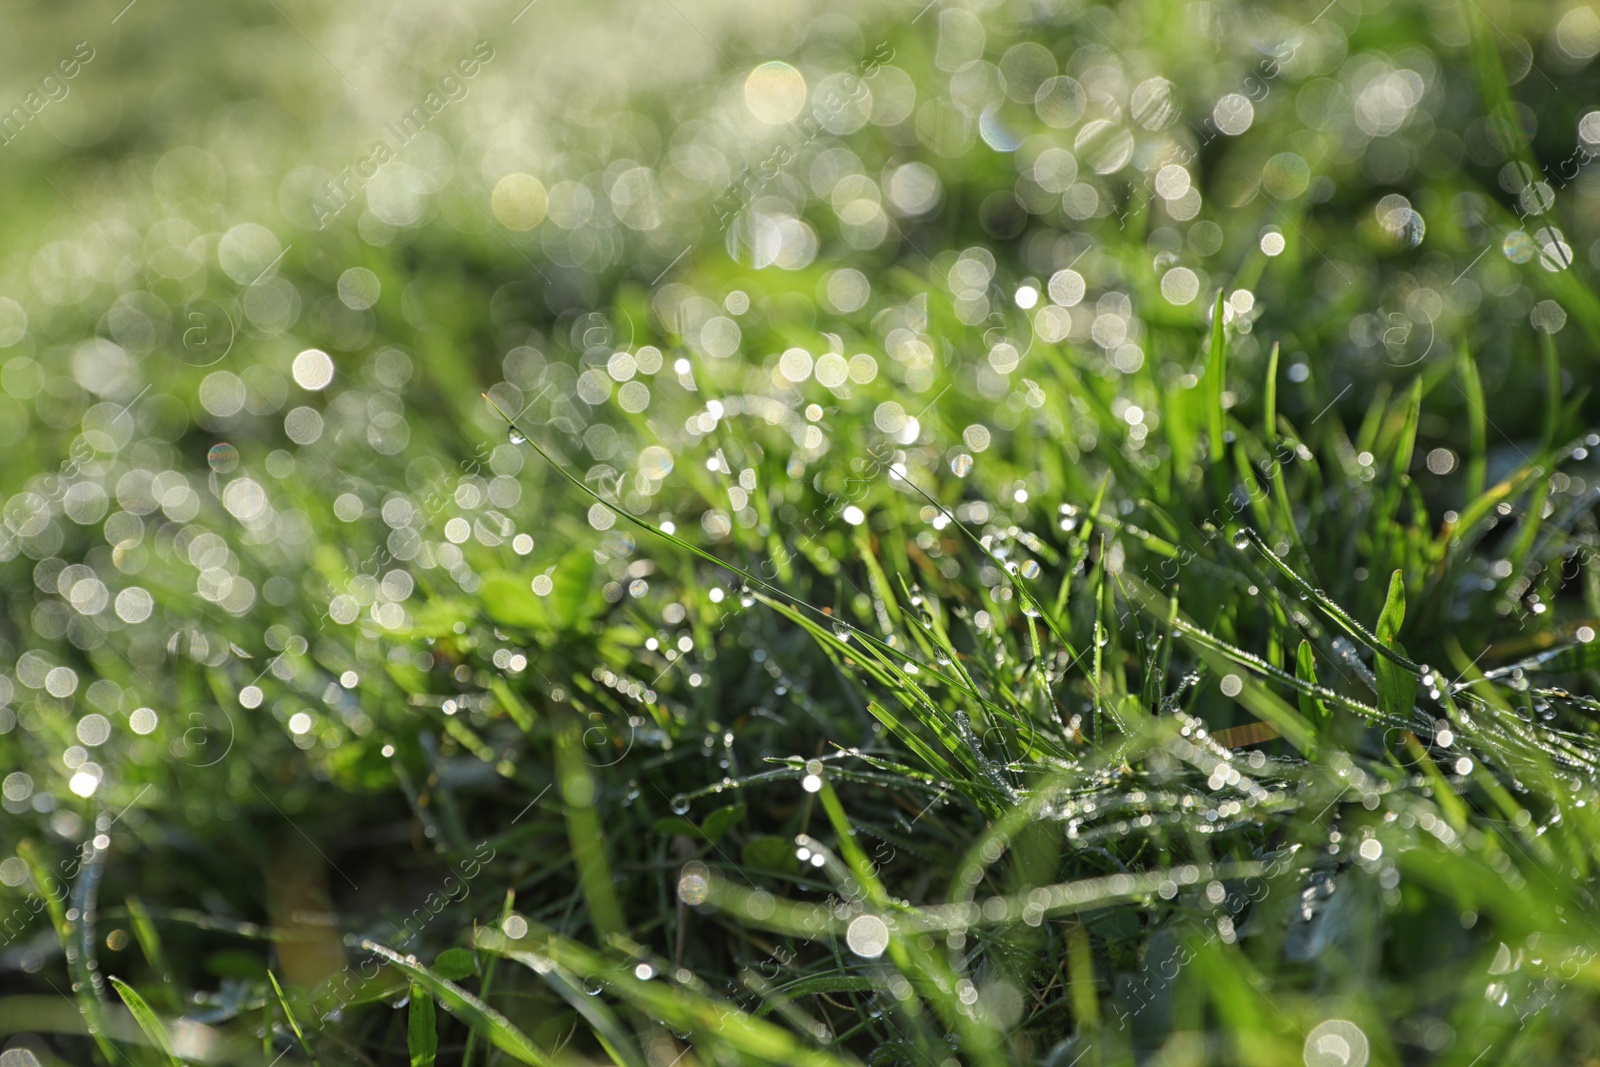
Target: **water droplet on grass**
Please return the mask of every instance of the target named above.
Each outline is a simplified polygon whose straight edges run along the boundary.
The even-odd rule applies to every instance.
[[[673,796],[669,802],[671,808],[674,813],[681,815],[686,813],[690,807],[690,803],[689,798],[684,794],[680,793]]]
[[[889,943],[889,929],[882,919],[874,915],[867,914],[856,917],[848,926],[846,934],[846,941],[852,951],[865,958],[876,958],[882,955]]]
[[[1234,536],[1232,542],[1235,548],[1242,551],[1248,548],[1250,544],[1250,540],[1248,532],[1244,530],[1240,530]]]
[[[515,445],[519,445],[526,442],[527,438],[520,430],[513,426],[508,430],[508,439],[511,444]]]

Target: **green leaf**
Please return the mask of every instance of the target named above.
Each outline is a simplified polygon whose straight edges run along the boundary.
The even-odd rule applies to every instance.
[[[447,597],[437,597],[417,605],[411,614],[412,618],[411,634],[426,638],[445,638],[455,636],[455,626],[472,618],[474,613],[460,600]]]
[[[160,1049],[173,1067],[181,1067],[182,1062],[178,1057],[165,1026],[157,1015],[134,989],[115,976],[108,976],[108,980],[128,1008],[139,1026],[154,1046]]]
[[[1301,691],[1297,694],[1301,713],[1311,722],[1320,727],[1325,726],[1330,718],[1330,714],[1323,702],[1311,693]],[[1297,651],[1296,677],[1311,686],[1318,685],[1314,661],[1314,650],[1309,640],[1302,640]]]
[[[517,693],[508,685],[503,677],[496,677],[491,682],[490,687],[500,704],[519,728],[525,732],[532,730],[534,721],[534,713]]]
[[[682,817],[673,816],[655,820],[652,824],[652,828],[658,833],[665,835],[682,835],[694,839],[698,839],[701,831],[693,822]]]
[[[553,588],[549,598],[550,611],[556,626],[563,630],[571,630],[586,616],[584,611],[596,566],[592,550],[581,547],[565,554],[553,574]]]
[[[799,868],[792,840],[776,835],[762,835],[747,842],[741,851],[741,860],[744,866],[779,872],[796,872]]]
[[[485,577],[476,594],[486,613],[497,622],[526,629],[539,629],[547,627],[550,621],[544,602],[534,594],[528,581],[504,571],[496,571]]]
[[[408,1045],[411,1067],[434,1067],[438,1044],[434,999],[422,985],[413,982],[411,986],[410,1008],[408,1015]]]
[[[1403,718],[1409,716],[1415,701],[1417,676],[1405,667],[1388,657],[1375,657],[1375,670],[1378,682],[1379,707],[1387,714]],[[1380,645],[1399,656],[1404,656],[1404,651],[1397,638],[1405,616],[1405,596],[1402,570],[1396,569],[1392,574],[1386,602],[1376,628],[1375,635]]]
[[[733,826],[743,818],[746,808],[742,805],[732,805],[712,811],[702,822],[700,830],[707,840],[714,844]]]
[[[458,981],[474,975],[477,971],[477,963],[475,955],[469,950],[460,948],[452,948],[441,952],[434,962],[433,968],[434,972],[444,978],[454,981]]]

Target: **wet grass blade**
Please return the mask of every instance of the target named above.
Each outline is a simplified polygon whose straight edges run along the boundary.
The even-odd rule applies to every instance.
[[[1329,719],[1328,708],[1314,695],[1318,685],[1313,648],[1309,640],[1302,640],[1297,650],[1296,675],[1309,688],[1296,694],[1302,715],[1317,727],[1320,732],[1326,729]]]
[[[267,976],[286,1020],[309,1061],[315,1065],[319,1063],[311,1047],[291,1005],[275,974],[268,968]]]
[[[751,1017],[759,1020],[777,1008],[775,1001],[785,1001],[820,993],[855,992],[868,992],[876,988],[876,983],[871,978],[839,974],[832,974],[798,979],[784,985],[772,988],[766,991],[767,1000],[752,1010]]]
[[[578,974],[602,976],[609,992],[672,1027],[722,1039],[736,1052],[765,1063],[784,1064],[796,1067],[849,1067],[850,1062],[826,1050],[808,1047],[786,1030],[746,1013],[733,1004],[699,989],[655,979],[645,980],[635,976],[633,962],[613,963],[597,951],[537,927],[515,943],[497,931],[480,930],[473,941],[478,948],[516,961],[538,973],[554,964]]]
[[[479,988],[480,999],[487,1003],[493,988],[500,957],[492,955],[483,967],[483,975]],[[495,928],[502,929],[512,912],[515,900],[515,890],[507,889]],[[470,1067],[478,1039],[478,1030],[469,1029],[462,1057],[461,1067]]]
[[[1208,455],[1213,468],[1220,468],[1225,456],[1225,420],[1224,395],[1226,391],[1227,354],[1225,326],[1225,307],[1223,290],[1219,289],[1213,307],[1206,371],[1206,423],[1208,431]]]
[[[165,1055],[171,1067],[181,1067],[182,1063],[177,1054],[168,1031],[158,1016],[133,988],[115,976],[109,976],[108,980],[133,1016],[138,1025],[152,1044]]]
[[[377,955],[430,993],[449,1011],[469,1027],[482,1032],[486,1039],[513,1058],[532,1067],[554,1067],[555,1061],[546,1055],[518,1028],[503,1015],[451,981],[439,977],[413,958],[408,958],[378,943],[363,938],[360,947]]]
[[[414,981],[411,986],[410,1003],[408,1014],[407,1041],[411,1067],[433,1067],[437,1056],[438,1044],[434,999],[422,985]]]
[[[73,943],[75,932],[68,916],[66,903],[69,893],[63,890],[58,896],[50,887],[59,884],[32,840],[23,840],[17,847],[19,856],[26,864],[38,895],[44,900],[60,945],[68,960],[81,960]],[[76,974],[74,980],[77,1005],[104,1060],[109,1064],[117,1063],[118,1053],[106,1033],[104,1005],[88,982],[76,980]]]
[[[1377,658],[1374,665],[1378,681],[1380,709],[1397,720],[1407,717],[1414,706],[1419,671],[1410,670],[1398,660],[1405,658],[1397,637],[1404,620],[1406,607],[1403,572],[1397,569],[1392,573],[1385,604],[1376,627],[1376,638],[1380,644],[1394,654],[1394,658]]]
[[[1242,529],[1239,534],[1249,545],[1257,549],[1305,598],[1314,603],[1353,637],[1381,657],[1385,657],[1414,674],[1421,674],[1421,668],[1394,648],[1380,640],[1375,634],[1371,633],[1323,591],[1310,585],[1261,540],[1260,536],[1254,530]]]

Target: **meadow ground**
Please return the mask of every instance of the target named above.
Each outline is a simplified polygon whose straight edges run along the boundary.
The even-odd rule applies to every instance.
[[[750,4],[178,5],[134,2],[4,12],[0,303],[0,1067],[66,1063],[812,1065],[1570,1064],[1600,1062],[1600,803],[1600,553],[1595,271],[1600,260],[1600,16],[1592,5],[1482,2]]]

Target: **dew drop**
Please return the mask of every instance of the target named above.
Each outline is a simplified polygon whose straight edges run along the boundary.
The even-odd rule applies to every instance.
[[[1234,536],[1232,542],[1235,548],[1242,551],[1248,548],[1250,543],[1250,538],[1246,531],[1241,529]]]
[[[525,443],[527,438],[517,427],[513,426],[508,430],[508,439],[511,444],[518,445]]]
[[[688,797],[684,793],[680,793],[673,796],[669,802],[671,808],[674,813],[681,815],[687,813],[690,807],[690,802]]]

